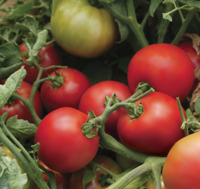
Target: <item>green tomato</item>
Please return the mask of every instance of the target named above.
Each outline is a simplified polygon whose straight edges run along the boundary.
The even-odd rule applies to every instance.
[[[51,17],[51,28],[52,34],[55,40],[64,50],[73,55],[82,57],[89,58],[97,57],[107,52],[113,45],[117,39],[118,35],[118,30],[117,25],[112,15],[107,9],[103,8],[98,8],[93,6],[86,0],[62,0],[57,4],[56,8]]]

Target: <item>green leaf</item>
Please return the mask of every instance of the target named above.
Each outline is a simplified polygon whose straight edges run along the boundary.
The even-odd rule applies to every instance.
[[[39,28],[38,23],[33,16],[29,15],[24,16],[26,17],[22,17],[24,18],[18,21],[20,22],[16,22],[16,28],[17,26],[20,30],[25,32],[26,31],[33,33],[36,37],[37,36],[38,26]]]
[[[150,15],[153,17],[156,10],[162,2],[164,0],[151,0],[151,2],[149,8]]]
[[[29,1],[22,3],[23,4],[17,6],[15,9],[11,9],[4,17],[6,19],[10,19],[10,20],[19,18],[23,16],[24,16],[25,13],[30,10],[33,9],[34,4],[33,1]]]
[[[92,181],[92,180],[96,178],[96,174],[94,170],[86,170],[83,177],[82,184],[83,188],[85,188],[88,183]]]
[[[163,13],[163,19],[165,19],[171,22],[172,22],[172,17],[167,13]]]
[[[34,137],[35,133],[37,129],[36,125],[28,122],[28,121],[21,119],[17,119],[17,116],[12,116],[14,117],[9,118],[6,123],[6,125],[10,132],[20,141],[24,141],[32,137]]]
[[[112,12],[116,12],[121,15],[127,17],[127,11],[126,2],[121,0],[99,0],[99,2],[103,4],[107,9],[108,7],[108,10]],[[126,24],[120,20],[119,20],[117,16],[115,16],[115,20],[118,25],[118,27],[120,34],[120,39],[116,42],[119,43],[120,43],[126,40],[130,33],[130,30],[127,24]]]
[[[19,49],[18,45],[15,43],[6,43],[0,46],[0,80],[7,78],[7,77],[15,71],[21,66],[23,62],[21,58],[21,51]]]
[[[27,40],[26,44],[28,49],[29,58],[26,60],[29,62],[33,61],[36,57],[37,58],[38,53],[42,47],[44,47],[46,45],[47,35],[48,37],[48,32],[46,29],[41,31],[37,34],[37,39],[35,43],[34,42],[33,47],[30,43],[29,44]]]
[[[26,74],[26,72],[24,68],[25,67],[21,67],[21,68],[9,76],[9,77],[6,81],[4,85],[0,85],[0,109],[6,104],[8,100],[21,84],[22,81]]]
[[[22,173],[22,170],[19,165],[16,159],[10,157],[2,154],[2,150],[1,149],[0,156],[0,188],[3,189],[23,189],[24,185],[27,183],[28,179],[28,178],[26,173]]]
[[[200,96],[196,101],[194,105],[195,112],[199,115],[200,115]]]

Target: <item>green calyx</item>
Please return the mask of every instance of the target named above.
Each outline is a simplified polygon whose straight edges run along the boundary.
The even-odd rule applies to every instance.
[[[138,102],[140,103],[131,103],[127,105],[126,109],[128,113],[128,115],[131,119],[135,119],[141,116],[144,111],[144,109],[142,103]]]
[[[55,72],[55,76],[50,76],[50,81],[52,82],[51,85],[53,88],[57,88],[61,87],[65,79],[64,76],[60,75],[59,73]]]

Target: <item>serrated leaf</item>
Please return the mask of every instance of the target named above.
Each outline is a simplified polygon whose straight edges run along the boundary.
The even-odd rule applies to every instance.
[[[9,130],[18,140],[23,141],[27,140],[27,139],[32,137],[34,136],[37,129],[36,125],[28,122],[28,121],[21,119],[17,119],[17,116],[12,116],[14,117],[9,118],[6,123],[6,125]]]
[[[48,32],[46,29],[41,31],[37,34],[37,39],[36,41],[33,45],[33,46],[26,41],[26,45],[28,49],[29,58],[26,60],[29,62],[33,61],[37,56],[39,51],[40,51],[41,48],[45,46],[48,34]]]
[[[13,158],[9,156],[5,155],[2,154],[2,150],[1,149],[0,156],[0,188],[3,189],[23,189],[24,185],[27,183],[28,179],[27,174],[22,172],[22,170],[19,165],[16,159]]]
[[[17,27],[22,31],[29,31],[35,35],[35,36],[37,35],[38,27],[38,23],[33,16],[29,15],[27,15],[22,19],[21,18],[20,22],[16,22],[16,27]]]
[[[12,20],[12,19],[16,19],[21,17],[24,16],[25,13],[30,10],[33,9],[34,4],[33,1],[26,1],[28,2],[24,2],[23,4],[17,6],[15,9],[11,9],[4,17],[4,18]]]
[[[8,100],[11,96],[17,89],[21,84],[21,83],[23,80],[26,74],[26,72],[24,68],[25,67],[21,67],[21,68],[9,76],[9,77],[6,81],[4,85],[0,85],[0,109],[6,104]]]
[[[23,62],[21,58],[21,51],[19,49],[18,45],[15,43],[6,43],[0,46],[0,80],[7,78],[7,77],[15,71],[21,66]]]
[[[200,115],[200,96],[196,101],[194,105],[195,112],[199,115]]]
[[[82,184],[83,188],[85,188],[88,183],[92,181],[92,180],[96,178],[96,174],[94,170],[86,170],[83,177]]]

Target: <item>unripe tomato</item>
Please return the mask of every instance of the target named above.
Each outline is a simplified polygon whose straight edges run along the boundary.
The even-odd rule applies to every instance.
[[[72,54],[76,56],[84,57],[89,58],[96,57],[101,55],[108,51],[115,42],[117,38],[117,27],[113,17],[108,11],[107,9],[103,8],[98,8],[91,6],[88,0],[61,0],[56,7],[56,8],[51,17],[51,29],[53,36],[55,40],[63,49]]]
[[[147,82],[157,91],[165,93],[170,96],[174,98],[179,97],[182,102],[186,98],[191,90],[193,86],[194,80],[194,69],[193,64],[186,52],[180,48],[174,45],[168,44],[154,44],[146,47],[138,51],[132,58],[129,64],[127,74],[129,86],[133,93],[140,82]]]

